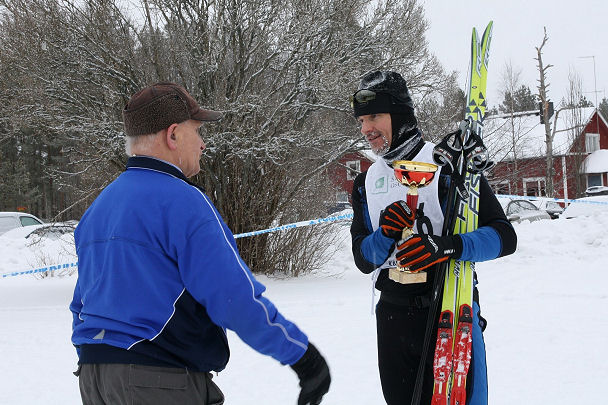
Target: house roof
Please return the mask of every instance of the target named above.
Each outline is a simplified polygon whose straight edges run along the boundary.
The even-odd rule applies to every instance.
[[[484,142],[490,153],[492,160],[499,161],[544,156],[546,151],[545,134],[545,126],[541,124],[538,110],[529,112],[517,113],[512,117],[508,114],[489,116],[484,120]],[[595,108],[589,107],[570,110],[563,110],[559,112],[556,124],[557,128],[553,142],[553,155],[562,155],[568,153],[574,141],[593,116]],[[555,117],[551,117],[552,124]]]
[[[601,149],[597,150],[586,157],[583,163],[583,172],[587,174],[596,173],[601,173],[608,172],[608,149]]]
[[[359,153],[361,154],[370,161],[373,162],[375,162],[378,158],[379,157],[370,150],[372,149],[363,149],[365,150],[360,150]]]

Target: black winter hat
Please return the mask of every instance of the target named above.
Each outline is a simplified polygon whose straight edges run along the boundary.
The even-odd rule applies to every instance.
[[[413,102],[408,90],[406,82],[399,73],[392,71],[375,71],[365,74],[360,82],[358,89],[351,97],[351,105],[354,110],[354,115],[357,116],[379,113],[413,113],[414,109]]]

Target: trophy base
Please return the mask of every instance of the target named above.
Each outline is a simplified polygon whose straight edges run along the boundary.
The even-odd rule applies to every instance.
[[[397,268],[389,268],[389,279],[401,284],[405,284],[424,283],[427,281],[427,273],[423,271],[417,272],[415,273]]]

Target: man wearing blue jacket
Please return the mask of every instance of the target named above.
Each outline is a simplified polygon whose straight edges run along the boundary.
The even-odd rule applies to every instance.
[[[356,265],[364,273],[374,273],[375,286],[381,293],[376,309],[377,327],[378,362],[383,394],[388,405],[411,404],[419,363],[426,361],[421,404],[430,404],[433,390],[433,348],[426,359],[421,359],[427,319],[431,301],[431,292],[437,265],[450,258],[479,262],[514,253],[516,246],[516,235],[491,189],[486,179],[482,176],[480,188],[479,228],[471,233],[442,236],[443,223],[450,178],[449,167],[440,167],[432,183],[418,190],[418,215],[423,209],[424,215],[414,218],[412,210],[405,201],[407,190],[394,176],[392,161],[405,160],[432,163],[433,144],[424,141],[418,128],[413,105],[406,83],[400,74],[390,71],[376,71],[365,74],[351,100],[354,114],[361,126],[361,131],[378,160],[354,180],[352,199],[354,218],[351,226],[352,248]],[[485,327],[485,320],[480,316],[478,292],[474,289],[474,313],[472,361],[467,380],[467,405],[487,405],[487,390],[485,352],[482,331]],[[425,270],[429,276],[426,282],[402,284],[389,277],[389,268],[396,268],[397,262],[414,271]],[[399,243],[404,227],[414,228],[414,235],[404,243]],[[435,321],[435,330],[430,336],[437,337]]]
[[[291,367],[299,377],[301,389],[297,404],[319,404],[330,385],[329,369],[321,354],[296,325],[283,317],[272,303],[262,295],[266,287],[257,281],[239,255],[233,235],[203,190],[187,180],[200,171],[200,159],[205,145],[198,132],[202,122],[220,120],[221,113],[202,109],[184,88],[174,83],[157,83],[134,94],[122,112],[129,158],[125,172],[105,188],[84,214],[74,234],[79,263],[78,277],[70,309],[73,314],[73,341],[79,356],[78,377],[83,404],[223,404],[223,394],[211,380],[211,371],[223,371],[229,359],[229,348],[225,330],[230,329],[255,350]]]

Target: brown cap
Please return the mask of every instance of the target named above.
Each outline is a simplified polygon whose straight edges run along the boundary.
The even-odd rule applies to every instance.
[[[201,121],[217,121],[223,116],[220,112],[202,109],[187,91],[181,86],[174,83],[163,82],[154,84],[139,91],[132,96],[123,110],[123,119],[126,136],[136,136],[155,133],[166,128],[175,123],[180,123],[191,119]]]

